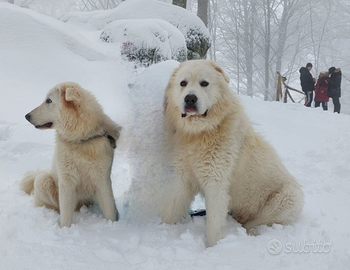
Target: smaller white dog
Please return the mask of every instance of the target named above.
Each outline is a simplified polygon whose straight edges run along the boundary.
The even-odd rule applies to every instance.
[[[56,145],[51,171],[33,171],[27,172],[19,187],[29,194],[34,193],[34,206],[45,206],[60,212],[60,227],[71,227],[74,209],[78,209],[84,204],[88,204],[96,201],[101,209],[105,218],[114,221],[118,220],[118,212],[116,208],[111,185],[110,175],[116,142],[120,134],[121,127],[115,124],[104,112],[94,96],[76,83],[66,82],[57,85],[49,91],[43,103],[24,117],[38,129],[56,129]]]

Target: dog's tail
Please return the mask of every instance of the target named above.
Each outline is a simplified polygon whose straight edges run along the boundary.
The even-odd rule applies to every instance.
[[[42,170],[38,170],[34,171],[28,171],[24,176],[24,177],[20,183],[20,189],[29,194],[34,194],[34,205],[38,207],[45,206],[50,209],[53,209],[59,211],[59,204],[58,189],[53,179],[50,174],[46,171]]]
[[[28,171],[24,176],[24,177],[20,183],[20,189],[27,193],[28,194],[32,194],[34,190],[34,182],[35,178],[38,174],[40,171],[38,170],[36,171]]]

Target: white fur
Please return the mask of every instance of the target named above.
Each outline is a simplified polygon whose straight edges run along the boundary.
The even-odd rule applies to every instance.
[[[193,60],[182,63],[173,73],[165,91],[165,112],[164,122],[167,144],[172,157],[176,176],[165,193],[160,209],[160,214],[163,222],[172,224],[177,222],[187,211],[195,195],[200,192],[204,197],[207,213],[207,227],[206,234],[208,246],[213,246],[225,235],[224,231],[227,213],[229,213],[246,228],[248,233],[252,233],[251,229],[259,225],[266,224],[270,226],[274,223],[289,224],[296,221],[303,209],[303,193],[300,186],[291,174],[287,171],[274,149],[260,135],[255,132],[237,98],[229,89],[227,76],[214,62],[206,60]],[[184,117],[180,116],[184,113],[183,97],[190,92],[197,96],[199,105],[196,113],[191,112]],[[185,88],[179,84],[184,80],[188,81]],[[204,87],[200,83],[204,80],[210,84]],[[207,116],[203,116],[204,110],[208,110]]]
[[[120,129],[108,116],[104,114],[102,108],[93,95],[75,83],[68,82],[59,84],[49,91],[44,102],[25,116],[34,126],[40,129],[52,128],[56,130],[56,145],[51,169],[47,171],[28,171],[21,183],[21,189],[29,194],[34,192],[34,206],[45,206],[60,212],[60,226],[71,226],[74,210],[79,209],[82,204],[88,204],[96,201],[99,205],[105,218],[114,221],[118,219],[118,214],[113,195],[110,176],[114,152],[113,145],[107,137],[106,132],[117,141]]]

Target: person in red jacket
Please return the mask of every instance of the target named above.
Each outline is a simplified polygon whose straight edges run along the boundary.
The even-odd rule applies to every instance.
[[[327,95],[328,87],[329,73],[327,72],[321,72],[317,81],[315,89],[315,97],[314,99],[315,103],[315,107],[319,107],[322,102],[322,106],[323,110],[328,110],[328,104],[329,98]]]

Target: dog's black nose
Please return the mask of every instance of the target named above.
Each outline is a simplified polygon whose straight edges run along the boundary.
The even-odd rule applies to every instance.
[[[184,100],[186,104],[190,105],[194,105],[197,101],[198,99],[196,95],[192,94],[189,94],[185,96]]]
[[[29,113],[25,115],[25,117],[29,122],[31,117],[30,115]]]

